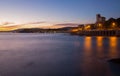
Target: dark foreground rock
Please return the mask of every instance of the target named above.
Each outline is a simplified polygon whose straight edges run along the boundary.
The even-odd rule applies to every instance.
[[[120,64],[120,58],[116,59],[112,59],[108,61],[108,62],[116,64]]]
[[[120,58],[116,58],[118,59],[114,59],[108,60],[111,71],[113,74],[113,76],[120,76]]]

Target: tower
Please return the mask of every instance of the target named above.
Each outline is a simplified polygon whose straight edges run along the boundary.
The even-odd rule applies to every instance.
[[[101,16],[102,15],[98,14],[96,16],[96,23],[99,23],[101,20]]]
[[[96,23],[104,23],[106,20],[107,19],[99,14],[97,14],[96,17]]]

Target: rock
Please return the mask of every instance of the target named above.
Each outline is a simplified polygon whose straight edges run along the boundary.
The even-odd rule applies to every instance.
[[[109,62],[117,64],[120,64],[120,58],[116,59],[112,59],[107,62]]]

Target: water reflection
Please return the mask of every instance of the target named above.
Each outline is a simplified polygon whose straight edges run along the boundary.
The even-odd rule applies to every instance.
[[[88,76],[89,75],[89,72],[91,72],[92,69],[91,61],[92,61],[90,57],[92,53],[91,47],[92,48],[92,37],[85,37],[84,41],[83,64],[81,66],[83,70],[82,71],[83,72],[83,76]],[[90,71],[88,72],[88,71]]]
[[[80,42],[79,41],[75,41],[74,44],[74,46],[77,47],[75,48],[80,47]]]
[[[85,50],[86,51],[90,53],[91,47],[92,43],[91,45],[92,39],[92,37],[85,37],[84,44],[85,48],[84,46]]]
[[[105,59],[106,57],[111,58],[119,56],[118,54],[120,54],[119,50],[120,48],[119,46],[120,42],[119,38],[115,37],[85,37],[81,36],[80,38],[78,35],[78,37],[67,35],[56,34],[54,35],[50,34],[46,35],[42,34],[29,34],[31,35],[25,34],[26,35],[21,34],[15,35],[10,34],[12,35],[7,34],[9,35],[0,35],[0,63],[0,75],[2,72],[3,76],[111,76],[110,70],[106,60]]]
[[[97,48],[96,46],[97,50],[96,48],[97,54],[98,57],[103,57],[104,56],[103,45],[104,47],[103,42],[103,38],[105,37],[100,36],[98,37],[96,37],[96,42]]]
[[[118,57],[118,56],[117,53],[118,55],[117,49],[117,44],[118,46],[117,41],[118,43],[117,39],[118,41],[117,37],[110,37],[109,40],[109,55],[111,58]]]
[[[103,44],[103,37],[96,37],[97,39],[97,45],[99,48],[100,50],[102,48]]]
[[[83,76],[112,76],[109,74],[111,74],[109,70],[108,71],[108,67],[104,64],[106,62],[102,60],[104,60],[104,58],[109,54],[106,52],[109,52],[114,54],[115,57],[116,53],[115,52],[113,53],[113,50],[115,50],[117,46],[116,41],[117,43],[117,39],[116,38],[112,38],[112,36],[109,41],[107,37],[107,41],[105,38],[105,37],[98,36],[100,37],[98,37],[85,37],[84,41],[84,45],[83,58],[83,64],[81,65],[83,74]],[[105,47],[110,43],[112,43],[114,44],[110,44],[108,48]],[[104,75],[102,74],[103,72],[104,74]]]

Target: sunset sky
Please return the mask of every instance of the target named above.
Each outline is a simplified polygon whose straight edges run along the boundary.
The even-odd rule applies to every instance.
[[[32,24],[35,22],[41,26],[45,26],[51,25],[68,23],[69,25],[70,23],[74,24],[93,23],[95,22],[95,15],[99,13],[108,18],[112,17],[116,18],[120,17],[120,0],[0,0],[0,24],[3,25],[7,26],[10,25],[25,24],[29,23],[28,27],[32,26],[30,24],[34,25]],[[40,23],[43,22],[45,23],[41,23],[43,24]]]

